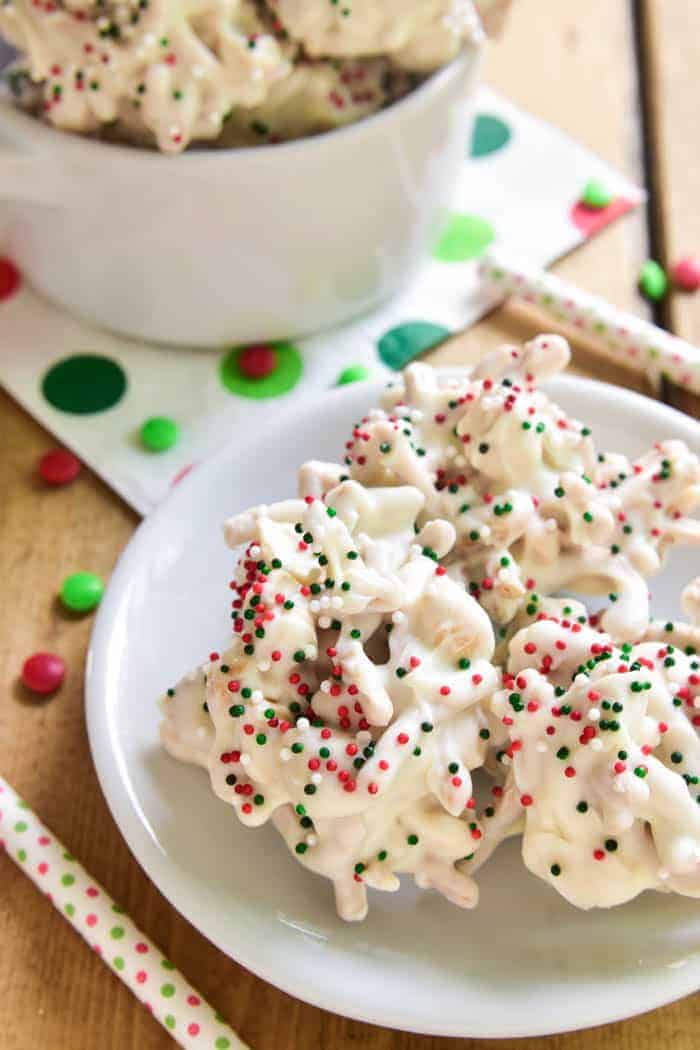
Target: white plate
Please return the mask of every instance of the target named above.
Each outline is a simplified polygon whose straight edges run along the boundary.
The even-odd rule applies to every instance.
[[[331,1011],[378,1024],[430,1034],[485,1037],[540,1035],[616,1020],[668,1002],[700,987],[700,903],[689,899],[650,893],[614,911],[578,912],[522,867],[516,842],[503,847],[479,875],[483,899],[475,912],[465,912],[406,883],[398,894],[371,893],[369,919],[349,926],[336,918],[330,884],[300,868],[273,829],[246,830],[210,789],[206,774],[170,759],[159,747],[156,696],[229,637],[231,553],[224,547],[220,525],[228,515],[249,505],[294,495],[294,471],[305,458],[337,458],[352,424],[379,396],[375,384],[356,384],[298,406],[279,421],[262,405],[260,433],[242,435],[199,469],[137,531],[115,571],[96,622],[87,669],[87,718],[93,757],[113,815],[138,861],[175,907],[223,951],[284,991]],[[681,437],[700,451],[700,426],[670,409],[620,389],[564,376],[548,386],[564,408],[591,423],[599,446],[635,454],[659,437]],[[676,616],[679,587],[700,568],[697,552],[679,551],[654,587],[659,615]]]

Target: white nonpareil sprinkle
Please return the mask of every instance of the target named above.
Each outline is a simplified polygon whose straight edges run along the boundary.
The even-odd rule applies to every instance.
[[[303,730],[308,729],[310,725],[309,719],[305,717],[300,717],[297,721],[296,725],[298,729]]]

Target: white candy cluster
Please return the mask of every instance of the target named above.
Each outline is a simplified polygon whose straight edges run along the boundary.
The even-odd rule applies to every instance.
[[[617,905],[649,887],[700,896],[700,577],[686,588],[682,602],[691,624],[671,624],[650,619],[645,577],[658,570],[671,543],[700,541],[700,524],[688,515],[700,501],[700,463],[681,442],[663,442],[633,463],[616,454],[597,454],[588,428],[566,416],[535,384],[565,365],[569,350],[562,339],[543,335],[522,349],[505,348],[459,379],[441,378],[417,364],[387,390],[383,404],[354,427],[344,464],[306,463],[299,472],[300,499],[250,510],[226,523],[228,545],[243,550],[234,577],[233,645],[175,687],[164,701],[163,742],[172,755],[208,767],[214,791],[250,826],[271,818],[302,864],[332,880],[341,917],[358,920],[367,913],[366,887],[395,891],[401,871],[464,907],[478,901],[473,875],[505,837],[521,833],[524,863],[576,906]],[[564,588],[608,596],[609,608],[591,617],[580,602],[551,596]],[[476,769],[490,785],[491,803],[478,810],[471,782]],[[492,619],[502,639],[495,648]]]
[[[499,675],[490,661],[495,647],[491,625],[484,611],[437,563],[454,542],[454,530],[446,522],[428,522],[416,533],[413,527],[425,501],[412,487],[370,490],[345,481],[321,499],[295,500],[249,511],[226,523],[226,538],[232,547],[246,546],[234,582],[238,599],[233,646],[175,687],[164,704],[163,743],[177,757],[207,766],[215,794],[233,806],[243,823],[257,827],[270,817],[302,864],[333,880],[339,914],[346,919],[362,919],[367,912],[366,887],[397,890],[397,872],[411,872],[420,886],[435,888],[460,906],[475,905],[478,891],[470,878],[458,871],[454,864],[470,854],[481,835],[476,821],[463,819],[474,807],[470,772],[483,764],[488,749],[489,715],[479,706],[499,685]]]
[[[303,0],[138,0],[98,3],[83,0],[43,3],[32,0],[6,0],[0,6],[0,31],[24,56],[32,80],[41,86],[40,107],[45,117],[59,128],[91,134],[108,125],[112,134],[136,143],[155,144],[164,152],[177,153],[194,140],[209,140],[225,146],[292,138],[312,134],[358,120],[409,91],[416,78],[449,62],[466,40],[478,40],[480,31],[471,0],[393,0],[389,5],[368,0]]]

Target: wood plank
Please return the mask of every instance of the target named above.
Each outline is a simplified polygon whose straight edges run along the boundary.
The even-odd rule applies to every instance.
[[[5,686],[0,711],[0,767],[95,875],[257,1050],[485,1050],[493,1044],[480,1041],[421,1038],[344,1020],[295,1001],[250,975],[216,950],[181,918],[151,885],[129,853],[106,808],[89,757],[83,717],[82,673],[91,618],[74,621],[61,612],[52,598],[63,575],[76,568],[88,568],[107,575],[135,524],[135,517],[89,471],[70,489],[48,493],[32,479],[33,464],[52,440],[9,399],[0,394],[0,577],[5,583],[0,613],[0,681]],[[38,895],[7,857],[0,856],[0,1004],[0,1044],[4,1050],[24,1050],[38,1044],[59,1050],[164,1050],[174,1044]],[[522,103],[576,135],[634,177],[639,172],[633,56],[627,5],[606,2],[517,0],[502,40],[495,46],[488,65],[491,81]],[[646,251],[643,216],[627,218],[561,266],[566,276],[628,308],[637,305],[632,274]],[[691,1050],[700,1024],[700,1002],[697,997],[626,1023],[546,1041],[551,1050],[648,1050],[672,1041],[679,1050]],[[71,671],[59,696],[42,704],[29,700],[15,685],[21,658],[38,647],[54,647],[64,653]],[[530,337],[537,328],[508,306],[439,356],[472,353],[483,345]],[[501,1043],[503,1050],[535,1050],[544,1046],[540,1039]],[[579,368],[599,374],[596,364],[578,357]]]
[[[638,0],[643,62],[649,102],[649,152],[654,189],[653,210],[660,260],[667,267],[686,255],[695,255],[700,261],[700,205],[697,200],[700,183],[700,150],[698,146],[698,129],[700,125],[700,93],[697,82],[700,59],[700,6],[681,0],[669,3],[662,0]],[[661,306],[661,318],[667,327],[694,345],[700,346],[700,293],[690,294],[674,290]],[[679,407],[697,407],[700,400],[677,397]]]

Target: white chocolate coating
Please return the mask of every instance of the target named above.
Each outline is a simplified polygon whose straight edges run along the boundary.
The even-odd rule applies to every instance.
[[[57,128],[91,134],[106,128],[110,136],[177,154],[193,141],[210,141],[223,146],[275,141],[314,134],[361,119],[408,92],[419,78],[449,61],[467,39],[478,43],[481,31],[471,0],[392,0],[390,12],[372,0],[348,0],[335,6],[325,0],[265,2],[261,0],[125,0],[103,3],[80,0],[38,4],[30,0],[6,0],[0,7],[0,33],[24,55],[31,80],[40,86],[39,99],[30,91],[25,96]]]
[[[224,654],[189,675],[164,700],[163,742],[173,756],[207,767],[214,792],[250,827],[271,819],[301,863],[333,881],[339,915],[358,920],[367,914],[367,886],[396,891],[402,871],[464,908],[477,904],[474,876],[505,837],[521,835],[524,864],[577,907],[613,906],[651,888],[700,897],[700,576],[685,588],[681,602],[692,624],[651,620],[645,578],[658,570],[670,544],[700,541],[700,522],[688,516],[700,500],[700,464],[681,441],[660,442],[634,463],[615,453],[598,454],[586,426],[567,417],[534,383],[565,366],[569,348],[559,337],[541,336],[521,350],[505,346],[461,379],[440,379],[424,366],[413,365],[351,434],[345,465],[309,462],[299,470],[300,498],[243,512],[224,525],[228,545],[243,550],[232,581],[234,642]],[[480,767],[492,780],[492,802],[477,816],[471,774]],[[608,609],[591,616],[580,601],[552,594],[567,588],[608,597]],[[502,625],[497,649],[489,615]]]
[[[491,708],[508,733],[505,783],[493,812],[482,816],[484,845],[466,871],[478,867],[504,836],[522,828],[524,863],[581,909],[623,903],[649,887],[700,897],[700,657],[666,644],[644,642],[617,649],[608,636],[567,617],[544,618],[519,631],[510,642],[505,688],[494,696]]]
[[[489,745],[489,720],[479,704],[496,689],[500,677],[490,661],[495,643],[489,619],[475,601],[435,563],[454,543],[454,530],[445,522],[427,523],[416,536],[413,525],[424,503],[420,493],[408,487],[369,490],[345,481],[321,500],[293,500],[240,514],[225,525],[227,543],[247,546],[235,575],[234,643],[220,658],[181,682],[164,700],[163,744],[175,757],[207,766],[215,793],[231,805],[243,823],[257,827],[270,817],[302,864],[333,880],[339,914],[345,919],[362,919],[367,912],[366,885],[391,891],[398,888],[397,872],[411,872],[421,887],[433,887],[461,906],[474,906],[478,893],[471,879],[455,870],[455,862],[474,852],[482,833],[470,816],[473,806],[470,770],[483,765]]]
[[[508,623],[532,593],[547,595],[567,588],[581,593],[614,595],[602,625],[620,640],[639,638],[649,619],[646,579],[661,568],[666,550],[675,543],[700,544],[700,522],[687,516],[700,502],[700,463],[681,441],[660,442],[633,464],[620,454],[597,454],[589,429],[569,417],[534,384],[565,367],[570,354],[566,342],[558,336],[539,336],[523,349],[506,347],[490,355],[462,379],[444,379],[423,364],[410,365],[399,382],[389,386],[381,410],[375,410],[354,429],[345,460],[347,474],[367,486],[412,484],[426,499],[425,514],[452,522],[458,541],[446,563],[451,574],[463,581],[498,623]],[[310,466],[302,477],[308,483]]]

